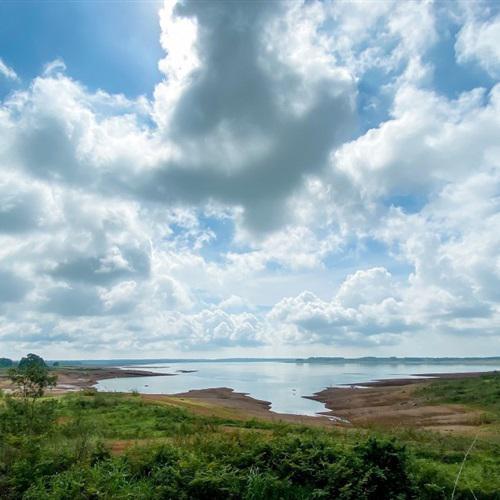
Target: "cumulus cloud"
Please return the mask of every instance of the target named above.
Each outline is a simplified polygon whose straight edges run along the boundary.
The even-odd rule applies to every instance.
[[[348,175],[368,197],[380,197],[394,195],[428,195],[448,183],[468,177],[471,173],[471,167],[489,168],[498,166],[499,158],[496,137],[500,128],[499,115],[500,87],[496,84],[487,95],[483,89],[475,89],[462,95],[455,100],[449,100],[434,93],[410,86],[403,86],[396,95],[391,119],[352,142],[346,144],[336,155],[336,167]]]
[[[373,268],[366,270],[361,270],[347,277],[331,301],[324,301],[311,292],[304,292],[296,297],[286,298],[276,304],[269,314],[271,320],[282,322],[291,326],[294,333],[288,340],[295,342],[299,340],[318,343],[374,345],[393,343],[398,336],[415,328],[408,310],[398,296],[391,274],[385,268]],[[284,338],[290,337],[289,332]]]
[[[47,215],[44,214],[47,193],[44,190],[31,185],[27,182],[19,179],[10,179],[6,176],[0,180],[0,233],[21,233],[34,230],[40,225],[42,218]]]
[[[330,348],[378,353],[429,333],[440,338],[486,337],[494,347],[500,326],[499,194],[500,190],[500,93],[496,39],[498,16],[460,3],[449,10],[431,2],[379,2],[367,10],[360,2],[203,2],[167,0],[160,12],[161,43],[166,55],[158,64],[163,77],[151,97],[133,98],[90,89],[72,78],[62,60],[48,61],[42,74],[4,98],[0,105],[0,341],[16,354],[33,346],[58,346],[60,353],[108,352],[155,354],[210,352],[246,353],[265,348]],[[444,20],[457,28],[456,63],[476,62],[491,75],[482,86],[447,95],[433,86],[433,47],[443,38],[438,25]],[[0,60],[0,73],[14,81],[17,75]],[[375,109],[376,121],[365,119]]]
[[[175,146],[173,157],[159,168],[148,173],[139,189],[144,196],[162,201],[187,200],[201,204],[213,199],[226,204],[244,207],[245,222],[253,229],[264,230],[274,228],[286,220],[284,203],[293,192],[299,189],[305,176],[325,169],[329,152],[349,135],[354,116],[354,86],[349,74],[341,68],[318,45],[315,51],[325,55],[321,63],[310,72],[301,68],[309,62],[298,63],[290,58],[299,41],[286,48],[291,53],[288,58],[278,41],[297,27],[287,15],[288,3],[215,2],[205,3],[187,1],[171,7],[169,3],[162,11],[163,44],[166,48],[183,43],[183,57],[167,55],[160,67],[175,74],[155,89],[155,117]],[[178,24],[189,26],[188,33],[180,42],[170,39],[176,35]]]
[[[458,61],[462,63],[474,61],[478,64],[494,78],[500,77],[500,15],[493,18],[486,20],[471,19],[463,26],[458,35],[455,47]]]
[[[250,313],[229,314],[219,309],[206,310],[194,315],[175,316],[170,317],[173,334],[181,349],[187,351],[193,349],[219,348],[239,346],[244,347],[254,347],[263,345],[265,339],[262,334],[260,320]],[[172,333],[170,331],[167,338],[171,338]]]

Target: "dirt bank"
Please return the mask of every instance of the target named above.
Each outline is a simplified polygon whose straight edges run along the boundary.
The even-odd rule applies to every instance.
[[[482,411],[470,409],[462,405],[450,404],[430,405],[425,399],[418,395],[418,389],[430,383],[436,379],[455,379],[477,377],[482,373],[461,373],[459,374],[427,374],[433,379],[398,379],[374,381],[354,386],[329,388],[318,392],[308,398],[324,403],[328,410],[325,414],[340,417],[349,421],[352,425],[359,426],[377,425],[395,427],[415,427],[452,432],[466,432],[475,428],[481,423]]]
[[[149,394],[142,394],[144,400],[178,405],[200,414],[225,418],[247,420],[253,418],[263,419],[275,422],[285,422],[311,425],[328,426],[335,424],[328,416],[310,416],[274,413],[270,410],[271,406],[269,402],[255,399],[243,393],[236,392],[229,388],[224,387],[190,391],[173,395]]]
[[[248,420],[252,418],[322,426],[341,425],[351,427],[379,426],[416,427],[449,432],[465,432],[474,431],[481,422],[482,412],[454,404],[431,405],[416,393],[418,389],[436,379],[455,379],[477,377],[483,373],[454,373],[450,374],[427,374],[418,379],[408,378],[373,381],[354,386],[327,388],[307,398],[324,403],[328,410],[318,417],[273,413],[269,402],[259,400],[225,387],[190,391],[173,395],[153,394],[142,394],[141,397],[146,401],[177,405],[199,414],[217,416],[223,418]],[[62,368],[54,371],[58,376],[58,383],[53,393],[65,393],[93,387],[100,379],[170,375],[175,376],[175,373],[155,373],[143,370],[122,369],[114,367],[79,368]],[[0,388],[9,388],[8,378],[0,375]]]
[[[98,381],[113,378],[123,378],[153,376],[162,376],[169,375],[174,376],[177,374],[165,373],[158,373],[142,370],[122,369],[115,367],[81,367],[75,368],[70,367],[51,370],[51,373],[57,375],[57,386],[49,392],[56,394],[78,391],[79,390],[92,388]],[[6,374],[0,376],[0,388],[5,389],[13,389]]]

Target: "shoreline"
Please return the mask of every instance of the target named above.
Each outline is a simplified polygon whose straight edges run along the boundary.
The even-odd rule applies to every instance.
[[[436,380],[449,380],[476,377],[497,371],[490,370],[478,372],[436,373],[419,374],[414,378],[399,378],[375,380],[359,384],[347,384],[343,386],[326,388],[310,396],[301,396],[324,404],[325,409],[314,416],[272,412],[270,402],[257,399],[228,387],[195,389],[180,393],[168,394],[140,394],[144,400],[185,405],[195,411],[214,415],[229,414],[233,417],[246,419],[257,418],[274,421],[280,421],[310,425],[350,427],[372,425],[418,427],[442,431],[469,431],[479,419],[481,412],[458,405],[430,405],[414,394],[417,389]]]
[[[113,378],[129,378],[144,377],[167,376],[176,376],[179,374],[173,373],[158,373],[145,370],[139,370],[115,367],[87,367],[83,368],[79,367],[64,367],[60,368],[51,368],[50,372],[58,376],[57,385],[46,393],[51,394],[61,394],[83,390],[93,389],[95,385],[100,381]],[[8,376],[2,374],[0,377],[0,389],[11,389],[12,387]]]
[[[437,380],[448,380],[470,378],[497,372],[496,370],[478,372],[438,373],[419,374],[414,378],[398,378],[374,380],[366,382],[325,388],[311,395],[302,397],[322,403],[326,408],[314,416],[272,412],[270,402],[257,399],[245,393],[237,392],[229,387],[220,387],[190,390],[186,392],[167,394],[139,394],[144,401],[176,405],[189,409],[197,413],[246,420],[253,418],[318,426],[366,427],[371,425],[388,426],[417,427],[426,429],[451,432],[469,432],[480,421],[481,411],[467,408],[462,405],[445,404],[437,405],[430,404],[417,394],[418,389]],[[91,389],[100,381],[113,378],[127,378],[165,376],[176,376],[178,373],[159,373],[141,370],[113,367],[96,367],[76,368],[66,367],[53,370],[58,376],[58,385],[48,393],[55,395]],[[7,376],[0,376],[0,389],[9,389]]]
[[[408,377],[401,378],[379,379],[366,382],[351,384],[342,384],[338,386],[323,389],[323,390],[330,389],[356,386],[360,388],[379,387],[390,387],[408,385],[417,384],[425,382],[429,382],[435,380],[448,380],[470,378],[475,378],[487,374],[497,373],[499,370],[486,370],[488,371],[468,372],[450,372],[436,373],[416,374],[412,374]]]
[[[418,389],[438,380],[456,380],[479,377],[486,374],[498,373],[498,369],[479,372],[418,374],[419,378],[381,379],[360,384],[347,384],[343,386],[326,388],[306,398],[323,403],[327,409],[323,415],[340,418],[347,421],[352,425],[361,427],[375,425],[389,427],[399,426],[404,427],[415,427],[444,432],[458,432],[465,433],[474,431],[481,420],[482,411],[469,408],[463,405],[455,404],[430,404],[418,393]]]
[[[272,411],[270,402],[253,398],[246,393],[238,392],[231,388],[225,387],[218,388],[196,389],[185,392],[173,394],[141,394],[141,398],[146,401],[178,405],[202,415],[223,417],[240,420],[260,419],[275,422],[282,422],[325,427],[336,425],[330,416],[319,414],[315,416],[286,413],[279,413]]]
[[[478,377],[485,374],[495,373],[498,370],[476,372],[419,374],[419,378],[400,378],[376,380],[360,384],[326,388],[310,396],[301,396],[325,404],[325,410],[314,416],[276,413],[272,411],[270,402],[260,400],[226,387],[191,390],[186,392],[169,395],[163,394],[141,394],[145,400],[166,401],[172,400],[221,408],[239,413],[243,412],[246,418],[263,418],[267,420],[300,423],[311,425],[352,427],[369,425],[419,427],[434,430],[454,432],[469,432],[480,419],[481,411],[466,408],[461,405],[429,405],[420,397],[415,397],[415,390],[436,380],[449,380]]]
[[[158,373],[145,370],[138,370],[126,368],[112,367],[107,368],[98,367],[93,368],[76,369],[70,368],[57,371],[58,381],[57,385],[51,392],[57,393],[60,392],[75,392],[80,390],[91,389],[100,381],[116,378],[131,378],[144,377],[167,376],[175,376],[178,374],[172,373]],[[72,387],[72,391],[64,391],[64,386]]]

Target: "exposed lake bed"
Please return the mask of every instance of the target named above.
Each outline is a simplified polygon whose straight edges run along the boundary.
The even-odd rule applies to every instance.
[[[58,385],[50,392],[57,394],[92,389],[102,392],[133,393],[150,402],[182,406],[197,413],[243,420],[253,418],[311,425],[400,425],[448,431],[468,431],[481,414],[465,406],[449,404],[434,406],[419,396],[419,390],[435,380],[465,379],[496,371],[497,367],[490,363],[437,365],[408,363],[330,364],[278,362],[274,361],[246,361],[214,361],[138,364],[127,366],[66,366],[53,369],[58,377]],[[0,380],[0,388],[9,390],[9,381],[4,375]]]
[[[142,394],[160,394],[169,395],[188,394],[193,391],[209,391],[224,388],[232,390],[237,394],[244,394],[258,401],[268,402],[270,411],[279,414],[318,416],[331,413],[327,404],[328,400],[317,396],[323,391],[347,386],[351,389],[376,385],[387,387],[394,384],[411,383],[424,379],[459,374],[477,373],[499,369],[500,365],[455,363],[442,364],[388,363],[348,363],[344,364],[279,362],[274,361],[206,361],[171,364],[167,365],[159,363],[141,364],[140,370],[149,372],[156,377],[144,376],[109,378],[98,381],[95,386],[98,391],[115,392],[138,392]],[[127,366],[122,368],[131,371],[139,367]]]

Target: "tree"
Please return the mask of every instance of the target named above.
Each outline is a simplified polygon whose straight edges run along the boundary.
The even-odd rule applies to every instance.
[[[9,371],[9,377],[16,386],[16,394],[22,397],[22,398],[35,400],[43,396],[47,388],[53,387],[56,385],[57,377],[49,374],[48,370],[36,366],[25,369],[14,368]]]
[[[21,399],[21,403],[18,409],[26,418],[26,426],[28,431],[32,432],[34,428],[34,423],[37,418],[36,409],[37,400],[43,396],[47,388],[55,387],[57,380],[57,376],[50,374],[49,369],[42,358],[34,354],[29,354],[22,359],[17,367],[9,370],[9,377],[16,387],[14,394]]]
[[[22,358],[19,363],[18,366],[19,369],[23,369],[30,368],[36,366],[40,367],[41,368],[47,368],[47,366],[44,360],[39,356],[35,354],[31,353],[30,353],[26,355],[28,356]]]

